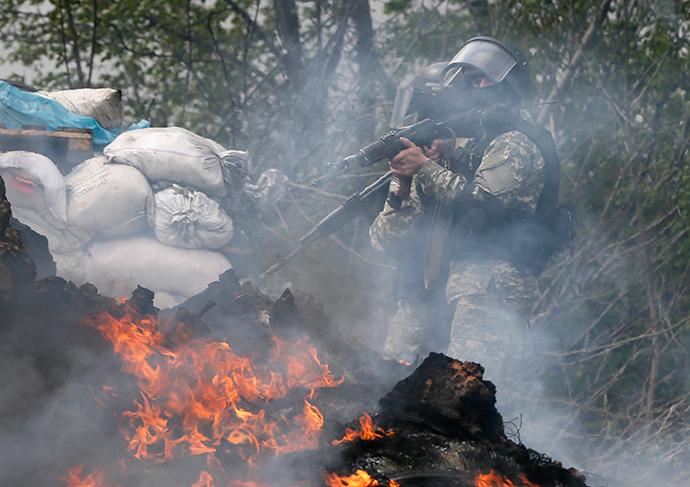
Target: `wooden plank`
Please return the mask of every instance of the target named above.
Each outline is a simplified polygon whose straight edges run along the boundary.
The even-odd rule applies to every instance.
[[[89,132],[84,132],[52,131],[32,129],[4,129],[0,128],[0,136],[21,137],[27,137],[32,138],[39,137],[61,139],[74,139],[93,140],[93,132],[88,128]]]
[[[89,128],[75,127],[70,127],[58,126],[57,129],[58,132],[65,132],[76,133],[89,134],[93,137],[93,129]]]
[[[52,160],[64,175],[72,169],[71,168],[89,158],[93,157],[93,133],[91,129],[67,127],[59,127],[57,131],[48,131],[45,126],[26,125],[21,129],[12,129],[0,128],[0,151],[21,150],[36,152],[44,155]]]

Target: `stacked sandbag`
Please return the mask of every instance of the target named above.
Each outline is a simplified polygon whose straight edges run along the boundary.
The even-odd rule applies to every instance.
[[[83,89],[77,89],[48,92],[38,90],[37,94],[58,102],[71,112],[86,117],[94,118],[99,125],[107,130],[111,130],[119,127],[122,123],[122,91],[110,88],[105,88],[95,89],[85,88]]]
[[[14,201],[10,200],[12,204],[27,206],[45,206],[57,219],[67,221],[65,183],[62,175],[52,160],[41,154],[25,151],[8,151],[0,154],[0,172],[8,187],[8,192],[13,193]]]
[[[71,111],[59,102],[36,93],[26,92],[0,80],[0,120],[7,129],[20,129],[25,125],[44,125],[48,131],[55,131],[62,127],[75,127],[85,129],[90,129],[93,133],[93,142],[95,146],[103,146],[113,141],[121,131],[119,128],[109,130],[100,125],[94,118],[80,115]]]
[[[155,215],[153,224],[157,238],[163,243],[173,246],[190,249],[218,249],[227,245],[232,238],[234,227],[232,220],[216,200],[222,199],[227,208],[239,203],[251,166],[250,156],[246,151],[229,150],[212,140],[198,135],[182,127],[157,127],[123,133],[104,149],[104,154],[112,165],[127,165],[137,169],[155,186],[163,188],[155,197]]]
[[[246,178],[250,168],[249,155],[244,151],[229,151],[214,141],[179,127],[163,127],[161,128],[149,128],[125,132],[104,148],[103,154],[108,157],[109,162],[129,165],[139,170],[152,182],[167,181],[204,192],[213,197],[224,197],[228,195],[228,184],[231,188]]]
[[[233,221],[225,212],[218,203],[200,191],[188,191],[176,185],[156,193],[155,198],[155,210],[154,227],[156,236],[160,242],[169,245],[189,249],[219,249],[227,245],[232,238],[234,230]]]
[[[151,237],[129,237],[129,238],[95,241],[84,251],[56,256],[58,275],[79,285],[89,282],[95,285],[101,294],[113,297],[128,296],[139,285],[151,290],[156,294],[154,304],[161,308],[173,307],[202,291],[221,274],[233,266],[221,253],[210,250],[198,250],[184,249],[168,246]]]
[[[136,234],[150,228],[154,214],[154,201],[152,189],[146,177],[132,166],[108,164],[106,157],[100,156],[88,160],[75,167],[65,178],[68,202],[67,213],[69,223],[82,229],[93,238],[118,238]]]
[[[68,222],[66,186],[64,178],[52,160],[40,154],[24,151],[11,151],[0,154],[0,174],[5,182],[7,198],[11,205],[13,216],[22,223],[47,238],[51,252],[67,252],[83,246],[91,237],[80,228],[72,225]]]
[[[128,295],[140,284],[156,293],[156,306],[172,307],[197,294],[232,265],[219,251],[207,250],[225,246],[232,237],[233,223],[214,200],[200,192],[169,189],[158,193],[160,213],[155,221],[154,195],[147,177],[130,165],[109,164],[104,156],[89,159],[73,169],[67,176],[63,177],[53,162],[43,155],[21,151],[0,153],[0,175],[6,183],[6,191],[13,215],[21,222],[48,239],[49,247],[57,268],[55,274],[78,285],[94,283],[102,294],[114,297]],[[165,233],[165,217],[169,227],[176,228],[180,235]],[[169,245],[157,240],[152,229],[155,222],[157,235]]]

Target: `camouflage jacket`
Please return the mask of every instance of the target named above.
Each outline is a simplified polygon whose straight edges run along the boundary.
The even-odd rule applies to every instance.
[[[414,178],[410,196],[397,211],[387,203],[370,228],[370,239],[373,247],[394,257],[411,244],[424,246],[428,236],[419,234],[420,223],[425,214],[433,210],[430,206],[440,202],[445,211],[455,211],[468,203],[482,203],[497,199],[505,209],[534,212],[544,184],[544,161],[535,143],[521,132],[511,131],[497,137],[488,146],[471,182],[461,174],[451,172],[441,164],[428,160]],[[458,262],[451,262],[447,293],[449,300],[454,296],[469,294],[482,294],[496,287],[496,281],[505,282],[509,286],[505,289],[496,289],[497,293],[504,296],[523,295],[522,291],[514,289],[515,284],[522,286],[523,282],[514,266],[501,261],[489,261],[475,262],[459,259]],[[528,286],[530,295],[536,283]]]

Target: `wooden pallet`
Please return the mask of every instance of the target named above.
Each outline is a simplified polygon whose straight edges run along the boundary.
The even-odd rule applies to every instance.
[[[51,159],[64,175],[73,167],[94,155],[93,144],[93,130],[85,128],[59,127],[57,131],[48,131],[45,126],[35,125],[23,125],[21,129],[6,129],[4,124],[0,124],[0,151],[22,150],[40,153]]]

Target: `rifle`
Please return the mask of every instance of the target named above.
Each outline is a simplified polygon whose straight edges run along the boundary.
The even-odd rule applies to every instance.
[[[389,133],[351,155],[331,165],[329,173],[313,181],[312,184],[318,184],[354,168],[371,165],[383,159],[392,158],[406,147],[399,141],[401,137],[407,138],[416,145],[429,147],[436,138],[463,136],[468,137],[475,137],[481,128],[486,114],[478,110],[472,110],[448,118],[438,123],[430,119],[426,119],[403,129]],[[391,180],[398,178],[390,171],[361,191],[352,195],[337,208],[320,221],[317,225],[300,239],[300,244],[292,253],[269,268],[261,275],[260,280],[270,276],[316,241],[328,236],[341,226],[356,216],[380,190],[390,184]]]
[[[314,180],[311,184],[318,185],[352,169],[371,165],[383,159],[390,159],[406,148],[400,141],[401,137],[407,138],[416,145],[430,147],[433,141],[438,138],[456,137],[460,136],[467,137],[475,137],[481,128],[485,113],[478,110],[471,110],[460,114],[452,116],[438,123],[430,119],[426,119],[397,131],[392,131],[353,154],[337,162],[330,165],[330,171],[323,176]]]
[[[300,245],[291,253],[285,258],[279,261],[261,274],[260,279],[263,279],[271,275],[315,242],[330,235],[336,230],[346,223],[354,218],[369,204],[371,200],[376,198],[377,193],[383,188],[387,188],[392,177],[393,173],[389,171],[374,182],[361,191],[352,195],[338,207],[321,220],[318,224],[300,239]]]

